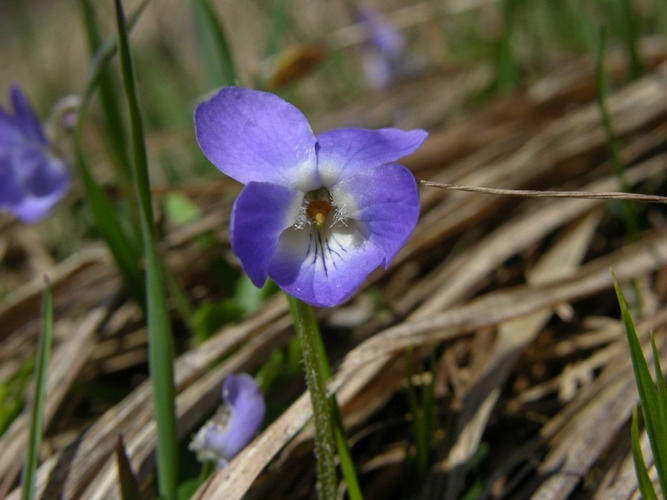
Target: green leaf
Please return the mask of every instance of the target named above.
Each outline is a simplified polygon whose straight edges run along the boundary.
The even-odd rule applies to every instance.
[[[184,195],[178,192],[174,192],[166,195],[163,202],[165,215],[167,219],[176,225],[187,225],[197,220],[201,215],[201,211],[197,205]]]
[[[234,299],[247,315],[256,311],[260,308],[267,298],[274,294],[278,289],[274,282],[268,279],[262,288],[257,288],[245,274],[242,274],[237,281],[234,293]]]
[[[229,300],[223,300],[221,301],[208,303],[203,305],[196,310],[192,317],[192,321],[198,336],[196,340],[198,344],[202,343],[210,337],[216,331],[226,324],[236,321],[242,318],[245,311],[235,301]]]
[[[146,293],[149,363],[157,428],[157,442],[158,483],[161,496],[168,500],[177,499],[178,459],[178,448],[175,412],[175,394],[173,371],[173,349],[170,319],[165,295],[160,263],[156,248],[151,196],[142,120],[135,87],[134,70],[129,45],[127,27],[121,1],[115,0],[118,34],[118,46],[123,84],[130,120],[133,151],[133,172],[139,206],[146,272]]]
[[[53,306],[50,285],[47,279],[43,294],[41,316],[41,326],[36,353],[34,398],[31,411],[30,430],[26,460],[23,472],[22,489],[22,500],[33,499],[35,494],[35,482],[38,458],[44,427],[44,406],[46,394],[48,367],[53,335]]]

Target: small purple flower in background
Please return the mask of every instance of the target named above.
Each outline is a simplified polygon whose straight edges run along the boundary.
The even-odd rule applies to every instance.
[[[195,128],[197,140],[204,154],[219,170],[245,185],[233,206],[230,224],[231,245],[244,270],[256,286],[261,287],[268,276],[287,293],[309,304],[317,306],[334,306],[349,298],[377,266],[386,267],[408,239],[418,221],[419,205],[416,181],[409,170],[393,162],[416,151],[428,134],[421,130],[405,131],[394,129],[371,130],[354,128],[334,129],[315,137],[304,115],[295,107],[273,94],[236,87],[227,87],[195,109]]]
[[[253,378],[247,374],[229,374],[223,383],[222,392],[223,404],[214,416],[200,429],[189,446],[190,450],[196,452],[198,461],[214,461],[219,467],[223,467],[250,442],[263,422],[265,414],[265,405],[262,394]]]
[[[406,73],[405,59],[405,42],[401,33],[390,23],[382,18],[377,12],[359,9],[357,16],[368,37],[365,53],[363,55],[363,70],[366,80],[371,87],[378,89],[387,88],[393,81]]]
[[[24,222],[35,222],[47,214],[58,200],[64,196],[70,184],[70,177],[65,163],[51,154],[48,142],[39,121],[24,95],[18,87],[13,86],[10,92],[13,114],[0,109],[0,210],[9,211]]]

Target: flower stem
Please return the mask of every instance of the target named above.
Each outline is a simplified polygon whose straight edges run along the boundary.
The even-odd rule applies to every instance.
[[[302,347],[305,376],[311,399],[315,431],[315,450],[317,461],[320,492],[320,498],[324,500],[332,500],[336,498],[337,488],[337,479],[334,458],[336,446],[334,439],[333,426],[328,398],[326,393],[325,380],[319,345],[319,329],[312,308],[308,305],[288,295],[291,313],[294,319],[295,328]]]

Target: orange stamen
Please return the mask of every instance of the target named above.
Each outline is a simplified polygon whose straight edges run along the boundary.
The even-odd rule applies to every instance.
[[[319,225],[323,224],[332,208],[330,202],[326,200],[314,200],[309,202],[306,208],[306,214],[309,220]]]

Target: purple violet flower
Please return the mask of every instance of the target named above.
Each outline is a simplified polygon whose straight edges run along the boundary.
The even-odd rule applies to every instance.
[[[254,380],[250,375],[244,373],[236,375],[231,374],[226,377],[222,389],[223,404],[212,418],[200,429],[189,446],[190,450],[196,452],[198,461],[215,461],[219,467],[223,467],[247,445],[252,439],[264,420],[265,412],[265,405],[262,394]]]
[[[24,95],[18,87],[12,85],[10,93],[13,110],[13,115],[0,109],[0,210],[9,211],[24,222],[35,222],[50,212],[55,203],[64,195],[70,185],[70,177],[65,163],[51,154],[45,134],[35,114]]]
[[[273,94],[236,87],[227,87],[196,107],[194,120],[197,141],[205,155],[219,170],[245,185],[233,205],[230,224],[231,245],[244,270],[256,286],[261,287],[268,277],[289,294],[313,306],[334,306],[346,300],[358,289],[369,274],[380,265],[386,268],[413,231],[419,216],[419,203],[416,181],[408,169],[393,162],[415,151],[428,136],[424,130],[404,131],[390,128],[375,130],[352,128],[334,129],[315,136],[303,114],[295,107]]]

